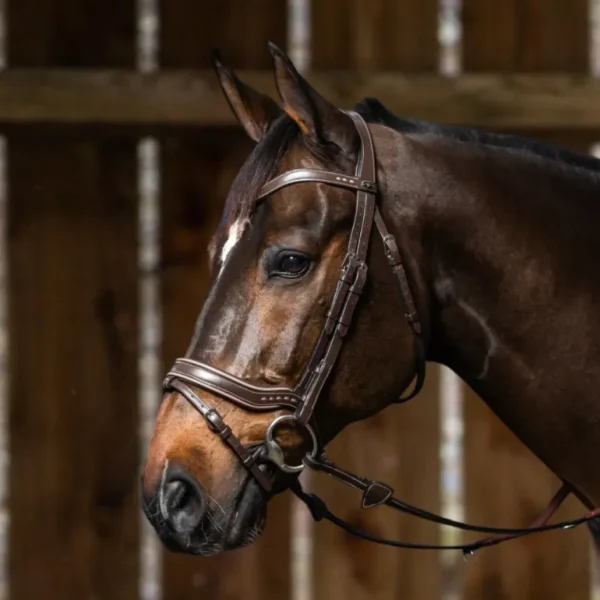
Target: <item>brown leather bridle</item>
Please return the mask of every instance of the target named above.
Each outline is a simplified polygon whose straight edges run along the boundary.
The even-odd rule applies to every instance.
[[[305,493],[296,478],[289,488],[307,505],[315,520],[327,519],[350,533],[371,541],[393,546],[417,549],[459,549],[469,554],[478,548],[516,537],[547,530],[574,527],[599,516],[599,508],[577,520],[549,525],[544,525],[571,491],[567,483],[559,490],[542,516],[530,527],[523,529],[490,528],[461,523],[412,506],[394,498],[392,488],[383,483],[362,478],[345,471],[326,458],[311,421],[317,401],[335,365],[367,279],[367,254],[373,223],[381,236],[386,257],[398,283],[406,308],[405,317],[414,332],[416,384],[412,392],[399,402],[409,400],[418,394],[424,384],[426,359],[421,324],[395,238],[389,233],[376,203],[378,191],[374,148],[370,132],[363,118],[358,113],[347,111],[360,136],[361,146],[354,176],[316,169],[296,169],[275,177],[263,186],[257,198],[257,202],[287,186],[304,182],[321,183],[356,191],[356,209],[347,249],[336,288],[321,335],[297,385],[293,388],[253,385],[213,366],[188,358],[179,358],[163,382],[164,391],[176,391],[200,412],[212,432],[220,436],[265,491],[270,492],[273,486],[265,468],[265,462],[273,463],[285,473],[296,474],[308,467],[331,475],[363,493],[362,508],[386,505],[427,520],[465,530],[501,534],[501,537],[487,538],[473,544],[452,546],[414,544],[378,538],[358,529],[332,514],[321,499],[314,495]],[[190,384],[252,411],[269,412],[284,408],[294,412],[276,417],[268,428],[264,444],[256,449],[245,448],[215,408],[210,407],[191,389]],[[312,448],[300,465],[287,465],[283,451],[275,439],[275,430],[286,420],[306,430],[312,441]]]
[[[260,191],[257,200],[262,199],[285,187],[302,182],[318,182],[356,191],[357,205],[346,253],[335,292],[327,315],[325,324],[311,357],[294,389],[268,386],[255,386],[211,366],[189,358],[178,359],[165,380],[164,387],[177,390],[204,416],[210,428],[229,444],[245,466],[251,471],[265,490],[271,490],[267,478],[257,466],[259,453],[246,451],[215,410],[208,407],[187,385],[192,384],[250,410],[257,411],[292,410],[294,414],[279,416],[270,426],[266,436],[267,457],[286,473],[299,473],[305,465],[286,465],[284,455],[274,438],[274,430],[284,421],[291,421],[308,431],[314,445],[309,456],[314,459],[320,449],[316,435],[310,422],[319,396],[336,362],[344,339],[351,325],[352,319],[367,278],[367,255],[371,231],[374,222],[382,238],[390,265],[397,277],[407,308],[406,318],[413,328],[417,350],[417,384],[407,400],[418,393],[423,384],[425,372],[425,360],[419,319],[394,237],[387,230],[376,203],[377,190],[375,156],[370,132],[363,119],[357,113],[348,113],[355,123],[361,142],[361,148],[354,176],[314,169],[300,169],[289,171],[267,182]]]

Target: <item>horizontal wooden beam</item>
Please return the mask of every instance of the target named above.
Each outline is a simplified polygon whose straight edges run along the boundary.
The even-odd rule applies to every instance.
[[[395,114],[438,122],[495,129],[528,128],[600,129],[600,80],[577,75],[504,75],[468,74],[453,78],[434,75],[417,75],[394,72],[340,72],[309,72],[306,77],[317,89],[338,106],[349,108],[365,97],[376,97]],[[53,125],[93,125],[148,128],[173,127],[194,127],[233,124],[234,120],[211,71],[160,71],[151,75],[128,71],[7,69],[0,73],[0,126],[48,124]],[[254,87],[275,95],[271,72],[242,72],[238,74]]]

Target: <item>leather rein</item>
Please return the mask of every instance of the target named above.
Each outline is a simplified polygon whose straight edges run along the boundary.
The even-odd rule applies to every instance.
[[[360,135],[361,147],[354,176],[314,169],[296,169],[275,177],[262,187],[257,201],[287,186],[304,182],[321,183],[356,191],[356,211],[346,254],[324,327],[311,356],[297,385],[293,388],[254,385],[209,365],[189,358],[178,358],[163,383],[164,392],[176,391],[186,399],[204,418],[210,430],[221,438],[265,491],[270,493],[272,486],[265,463],[272,463],[285,473],[298,474],[306,467],[332,476],[362,493],[362,508],[385,505],[425,520],[467,531],[496,534],[471,544],[457,545],[416,544],[380,538],[359,529],[333,514],[319,497],[304,491],[296,476],[289,489],[307,506],[316,521],[327,520],[358,537],[381,544],[397,547],[426,550],[461,550],[466,556],[479,548],[526,535],[551,530],[572,528],[600,516],[600,509],[595,509],[576,520],[548,525],[548,520],[572,490],[567,482],[563,485],[537,520],[528,528],[496,528],[462,523],[410,505],[394,497],[392,488],[385,483],[360,477],[342,469],[326,458],[311,421],[318,398],[335,364],[352,319],[367,278],[367,254],[373,224],[382,238],[386,257],[398,283],[406,308],[405,317],[414,334],[416,382],[413,391],[398,402],[409,400],[418,394],[424,384],[426,360],[420,320],[395,238],[387,229],[376,202],[378,192],[374,148],[370,132],[363,118],[355,112],[347,111]],[[189,385],[195,386],[252,411],[266,412],[283,409],[294,412],[276,417],[267,430],[265,442],[257,449],[245,448],[216,409],[208,406]],[[287,465],[284,452],[275,439],[276,429],[286,420],[308,432],[313,446],[300,465]]]

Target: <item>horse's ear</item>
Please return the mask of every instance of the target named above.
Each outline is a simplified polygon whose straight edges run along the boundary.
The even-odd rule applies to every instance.
[[[224,65],[219,52],[214,49],[213,54],[213,63],[221,87],[232,110],[247,133],[257,143],[265,134],[274,120],[282,114],[282,110],[272,98],[253,89],[241,81],[230,68]]]
[[[283,107],[285,111],[298,125],[303,134],[318,143],[332,142],[345,151],[349,151],[353,148],[357,135],[355,127],[350,117],[332,104],[322,96],[300,75],[287,55],[274,44],[269,42],[268,47],[274,61],[275,77],[276,86],[283,102]]]

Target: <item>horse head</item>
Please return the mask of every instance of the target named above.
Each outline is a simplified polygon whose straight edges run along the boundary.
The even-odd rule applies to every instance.
[[[223,93],[242,127],[257,144],[234,180],[225,203],[223,218],[208,247],[211,275],[210,287],[185,356],[168,372],[143,473],[143,489],[146,513],[164,542],[174,550],[206,555],[251,543],[264,528],[268,498],[290,486],[302,469],[305,456],[314,455],[350,423],[370,416],[393,402],[410,384],[423,362],[422,337],[406,275],[393,237],[387,231],[376,201],[378,188],[386,185],[385,174],[375,160],[385,149],[385,140],[373,143],[373,134],[358,115],[338,109],[309,85],[282,51],[270,44],[276,84],[282,105],[246,85],[215,55],[215,68]],[[426,303],[426,298],[416,297],[417,304]]]

